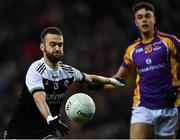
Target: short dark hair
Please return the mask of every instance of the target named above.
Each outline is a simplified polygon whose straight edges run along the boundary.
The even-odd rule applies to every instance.
[[[46,36],[48,33],[52,34],[56,34],[62,36],[62,34],[61,30],[57,27],[48,27],[46,28],[41,32],[40,36],[41,42],[44,42],[44,40]]]
[[[153,5],[149,3],[145,2],[140,2],[138,3],[134,5],[133,5],[132,9],[133,17],[137,11],[143,9],[150,11],[153,11],[151,12],[155,13],[155,10]]]

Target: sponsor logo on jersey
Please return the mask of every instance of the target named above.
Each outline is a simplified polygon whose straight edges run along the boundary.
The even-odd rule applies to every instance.
[[[153,50],[156,50],[154,51],[161,49],[161,42],[156,42],[154,43],[153,44]]]
[[[157,46],[161,45],[161,42],[160,41],[158,42],[153,43],[153,46]]]
[[[138,48],[138,50],[137,48],[135,52],[138,53],[143,52],[143,48]]]
[[[47,81],[46,80],[45,85],[49,85],[49,81]]]
[[[62,102],[62,101],[64,98],[64,94],[58,94],[54,92],[50,94],[46,94],[46,102],[52,104],[54,104]]]
[[[138,70],[140,71],[138,72],[142,73],[155,70],[162,68],[164,68],[166,64],[165,63],[161,63],[163,64],[151,65],[149,66]]]
[[[149,58],[145,60],[146,64],[148,64],[148,65],[152,63],[152,62],[151,58]]]

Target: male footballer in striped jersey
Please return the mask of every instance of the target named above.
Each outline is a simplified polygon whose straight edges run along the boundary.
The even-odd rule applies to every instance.
[[[80,72],[80,71],[68,65],[64,64],[60,62],[61,58],[63,55],[63,36],[59,28],[55,27],[48,27],[42,31],[41,35],[41,39],[40,48],[43,53],[43,58],[32,63],[28,70],[26,74],[23,90],[11,119],[4,133],[4,138],[11,139],[40,139],[57,138],[56,132],[59,131],[63,136],[69,133],[69,127],[63,123],[59,113],[61,105],[63,101],[67,88],[74,82],[81,82],[85,81],[91,83],[111,84],[115,86],[125,86],[119,79],[112,78],[108,78],[100,76],[92,75]]]
[[[155,29],[155,25],[156,19],[154,13],[154,7],[150,4],[145,2],[141,2],[133,5],[133,11],[135,23],[140,33],[140,37],[130,45],[129,45],[127,49],[122,63],[118,71],[113,77],[120,77],[124,80],[126,80],[130,72],[136,69],[137,73],[136,82],[136,87],[134,91],[133,102],[133,107],[131,120],[130,133],[130,138],[134,139],[159,138],[175,138],[178,125],[178,112],[175,103],[176,98],[179,92],[177,75],[177,71],[178,61],[180,58],[180,41],[173,35],[163,33]]]

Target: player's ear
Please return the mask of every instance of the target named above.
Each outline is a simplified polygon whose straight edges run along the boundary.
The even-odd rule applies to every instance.
[[[156,17],[154,15],[154,23],[156,23]]]
[[[40,43],[40,48],[43,53],[45,51],[45,47],[43,43]]]
[[[134,22],[136,26],[137,28],[138,26],[138,25],[136,20],[135,18]]]

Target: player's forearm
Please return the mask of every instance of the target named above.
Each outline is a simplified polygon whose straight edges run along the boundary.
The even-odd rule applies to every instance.
[[[85,74],[85,80],[90,83],[97,82],[95,83],[109,84],[111,83],[110,79],[102,76],[93,75],[87,74]]]
[[[101,76],[92,75],[92,82],[95,82],[105,84],[110,84],[111,82],[112,81],[108,78]]]
[[[120,77],[116,78],[109,78],[101,76],[93,75],[91,75],[85,74],[86,81],[88,81],[90,83],[95,83],[105,85],[105,84],[109,84],[119,87],[125,86],[125,83]]]
[[[45,119],[47,119],[47,117],[51,115],[50,109],[49,108],[45,100],[45,96],[41,94],[34,94],[33,96],[36,104],[40,112]]]
[[[107,90],[111,89],[115,89],[119,88],[111,84],[106,84],[102,87],[106,90],[107,88]]]
[[[42,101],[44,102],[40,101],[41,102],[37,101],[36,104],[39,110],[45,119],[47,119],[48,116],[51,115],[49,108],[46,102]]]

